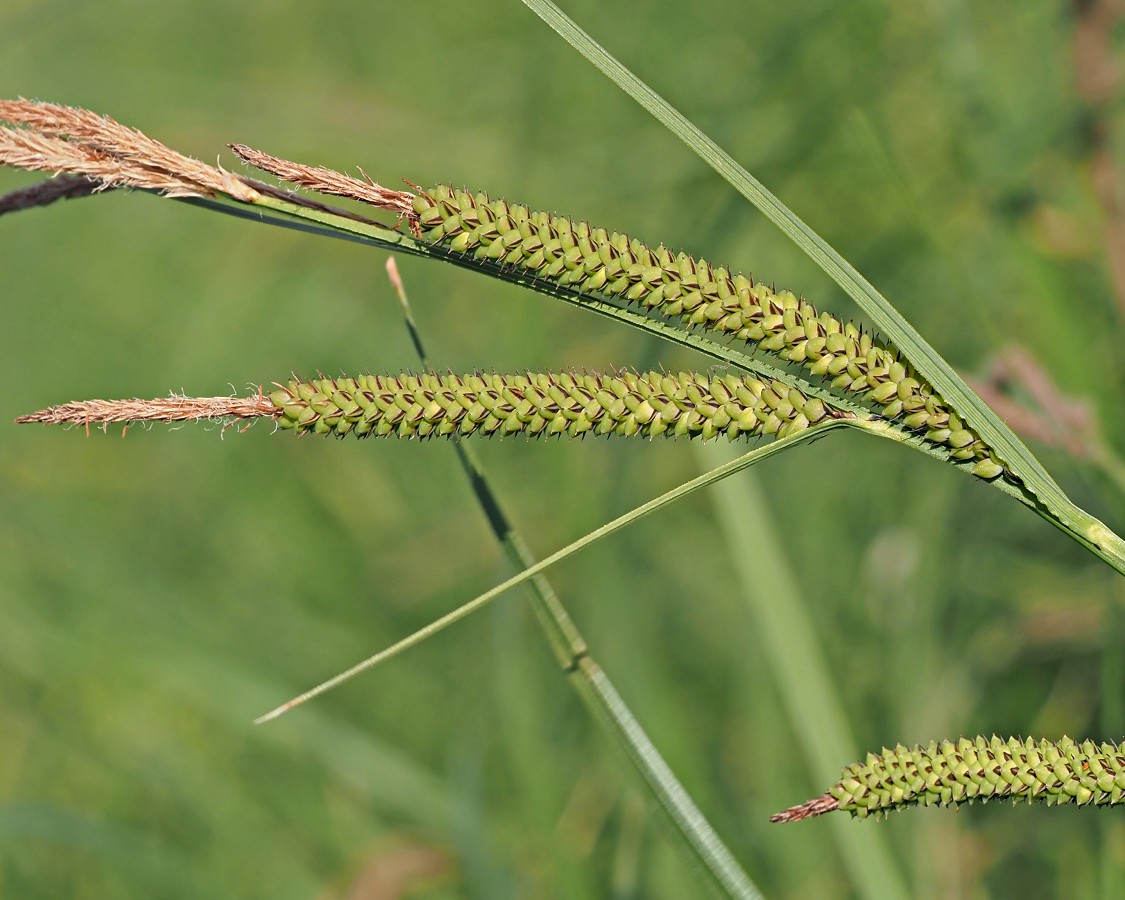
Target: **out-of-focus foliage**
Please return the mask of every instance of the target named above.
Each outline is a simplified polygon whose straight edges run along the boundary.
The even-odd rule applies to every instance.
[[[448,446],[330,441],[190,428],[102,436],[8,425],[17,414],[75,397],[221,393],[299,374],[403,370],[416,366],[377,252],[210,215],[170,201],[118,193],[0,219],[5,346],[0,409],[0,894],[23,897],[327,897],[688,896],[696,889],[620,761],[572,695],[518,596],[271,726],[251,728],[252,717],[479,592],[506,572]],[[566,10],[745,164],[871,278],[955,366],[979,374],[1006,344],[1024,345],[1065,392],[1089,399],[1110,446],[1125,446],[1120,312],[1103,265],[1101,210],[1089,176],[1091,116],[1075,86],[1071,9],[1059,2],[969,4],[797,3],[596,3],[582,0]],[[0,6],[1,93],[90,106],[210,162],[229,140],[379,179],[467,184],[699,253],[851,314],[827,279],[675,141],[516,3],[99,4],[17,1]],[[862,751],[977,732],[1119,740],[1125,714],[1124,587],[1113,571],[999,493],[906,450],[846,434],[770,461],[759,473],[819,630],[824,653]],[[706,496],[649,519],[561,567],[552,577],[601,660],[682,779],[756,882],[776,898],[850,895],[828,821],[770,827],[768,814],[823,791],[800,754]],[[1125,829],[1116,816],[1082,810],[993,807],[899,815],[882,827],[918,896],[1097,895],[1122,890]],[[706,362],[567,307],[436,263],[399,263],[436,363],[454,370],[706,366]],[[542,554],[694,474],[697,463],[685,444],[587,441],[543,445],[510,439],[478,448],[534,549]],[[1049,447],[1033,446],[1078,503],[1115,526],[1125,521],[1125,503],[1098,469]],[[1121,102],[1101,122],[1121,148]],[[2,190],[32,180],[0,172]]]

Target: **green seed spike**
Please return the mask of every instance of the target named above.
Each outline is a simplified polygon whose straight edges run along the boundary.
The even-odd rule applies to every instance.
[[[974,432],[949,425],[952,414],[944,400],[901,359],[897,348],[875,342],[870,333],[818,310],[789,291],[776,292],[766,285],[661,246],[651,248],[630,237],[476,193],[441,185],[416,195],[412,204],[423,239],[457,253],[515,268],[562,288],[608,300],[621,300],[751,344],[787,362],[800,365],[839,392],[856,396],[879,408],[880,413],[946,448],[955,459],[975,461],[974,474],[989,480],[1008,471]]]
[[[774,822],[793,821],[840,809],[862,818],[916,805],[945,807],[994,799],[1061,804],[1110,806],[1125,804],[1125,744],[1078,742],[1064,736],[1060,741],[991,737],[977,737],[907,748],[901,745],[846,767],[840,780],[821,796],[771,817]]]
[[[280,427],[297,431],[336,435],[422,437],[482,434],[577,437],[581,435],[723,437],[789,436],[829,418],[841,415],[779,381],[770,382],[747,375],[704,375],[695,373],[625,372],[610,374],[565,372],[557,373],[446,375],[429,374],[295,380],[269,394]]]

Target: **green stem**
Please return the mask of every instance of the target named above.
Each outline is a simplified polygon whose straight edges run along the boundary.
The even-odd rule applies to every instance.
[[[848,424],[851,420],[833,419],[751,451],[730,462],[685,483],[598,528],[452,611],[430,623],[412,634],[256,719],[254,724],[261,724],[276,718],[299,705],[325,693],[367,670],[419,644],[487,605],[504,593],[593,543],[703,487],[721,480],[734,473],[801,443],[814,439],[834,428]]]
[[[808,767],[818,781],[829,782],[838,777],[840,761],[854,755],[857,744],[851,731],[841,689],[827,659],[815,623],[818,614],[803,593],[785,541],[778,532],[759,482],[750,472],[724,486],[723,490],[709,492],[719,529],[728,545],[727,557],[732,561],[734,588],[746,602],[755,633]],[[911,896],[883,832],[855,829],[846,821],[832,826],[840,857],[857,894],[870,898],[904,898]],[[697,455],[705,465],[715,465],[730,454],[724,446],[698,446]]]
[[[1034,494],[1021,482],[1014,482],[1004,478],[996,478],[988,483],[1027,506],[1051,524],[1093,552],[1120,573],[1125,575],[1125,541],[1102,522],[1080,508],[1060,491],[1046,501],[1043,496]],[[940,459],[943,455],[938,448],[926,443],[883,420],[853,420],[848,423],[871,434],[905,444]],[[946,462],[954,462],[946,456]]]
[[[622,748],[669,819],[676,834],[695,867],[725,896],[750,900],[762,896],[674,774],[601,667],[590,654],[586,642],[546,576],[537,573],[530,581],[532,608],[558,662],[587,708]],[[511,524],[475,453],[461,439],[454,439],[454,447],[463,470],[498,542],[517,571],[529,568],[537,562],[517,530]],[[405,291],[394,270],[392,278],[411,340],[425,369],[431,367]]]
[[[623,750],[671,822],[674,832],[689,852],[696,868],[725,896],[750,900],[762,896],[671,769],[601,667],[590,654],[586,642],[545,576],[538,574],[531,579],[532,607],[561,667],[587,707]],[[517,569],[531,568],[537,562],[516,531],[503,519],[507,530],[493,529],[507,556]],[[500,511],[499,503],[483,480],[483,470],[464,444],[458,440],[455,446],[478,497],[489,499],[484,508]]]

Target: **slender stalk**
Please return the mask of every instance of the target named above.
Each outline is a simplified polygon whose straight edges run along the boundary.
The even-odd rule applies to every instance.
[[[689,855],[689,860],[723,895],[739,898],[756,898],[762,896],[669,767],[605,673],[589,653],[588,646],[547,577],[540,573],[530,578],[531,605],[556,658],[580,697],[627,755],[670,820],[673,831]],[[453,445],[464,472],[498,542],[517,571],[533,566],[537,562],[506,514],[475,452],[458,438]],[[425,369],[432,370],[393,256],[387,262],[388,274],[401,306],[408,333]]]
[[[494,491],[476,453],[459,438],[453,440],[455,452],[477,500],[497,541],[518,572],[529,567],[536,561],[511,522]],[[587,645],[546,576],[540,574],[531,578],[532,606],[560,666],[568,673],[574,671],[576,662],[587,654]],[[388,275],[400,304],[406,328],[424,369],[433,371],[394,258],[389,257],[386,264]]]
[[[725,485],[723,491],[710,491],[720,532],[729,544],[727,556],[732,562],[736,589],[746,603],[758,639],[808,767],[818,780],[830,782],[838,777],[840,761],[854,756],[857,743],[848,724],[848,715],[823,652],[814,622],[815,614],[803,595],[784,545],[767,510],[766,499],[751,472]],[[870,898],[904,898],[910,895],[883,833],[853,829],[846,820],[833,826],[833,836],[855,892]],[[713,465],[729,456],[721,447],[699,446],[695,452],[704,465]],[[744,552],[746,547],[754,547],[754,553]]]
[[[819,437],[834,428],[849,425],[853,420],[834,419],[760,447],[679,486],[598,528],[459,607],[392,645],[259,717],[254,724],[261,724],[276,718],[298,706],[339,686],[365,671],[415,646],[487,605],[510,589],[526,582],[539,573],[595,542],[699,489],[796,445]]]

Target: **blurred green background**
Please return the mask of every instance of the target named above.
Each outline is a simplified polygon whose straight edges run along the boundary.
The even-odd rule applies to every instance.
[[[631,774],[559,674],[522,597],[513,595],[426,644],[275,723],[255,729],[253,717],[475,595],[508,573],[447,445],[312,440],[194,427],[104,434],[13,426],[14,416],[71,398],[224,394],[298,374],[417,368],[377,251],[241,222],[147,196],[118,193],[0,219],[0,275],[4,304],[0,452],[0,895],[8,897],[690,897],[700,890]],[[767,498],[753,513],[782,538],[781,558],[762,558],[720,525],[712,497],[699,494],[570,560],[551,576],[598,658],[749,875],[773,898],[857,895],[837,841],[843,829],[874,829],[916,897],[1121,896],[1125,889],[1125,826],[1120,812],[997,806],[900,814],[883,824],[834,818],[771,827],[768,816],[827,787],[802,748],[731,556],[791,567],[820,641],[792,650],[829,666],[856,742],[850,753],[976,732],[1121,739],[1125,711],[1125,593],[1120,576],[1008,497],[905,449],[843,434],[772,461],[752,475]],[[1109,447],[1124,447],[1122,302],[1109,279],[1099,161],[1124,147],[1121,91],[1084,92],[1074,9],[1061,0],[991,2],[607,3],[571,0],[565,10],[765,182],[880,287],[954,365],[981,379],[1008,346],[1022,346],[1063,394],[1086,402]],[[398,181],[463,183],[719,259],[851,316],[839,291],[724,183],[517,3],[73,3],[8,0],[0,6],[0,93],[91,107],[203,159],[238,167],[223,145],[236,140],[284,157]],[[435,364],[455,370],[707,366],[710,362],[558,303],[436,263],[403,258],[401,268]],[[697,473],[704,463],[688,443],[507,441],[475,445],[532,549],[542,555]],[[1078,503],[1121,530],[1125,505],[1111,462],[1052,442],[1032,446]],[[0,171],[0,190],[31,183],[32,176]],[[1121,22],[1105,44],[1121,58]]]

